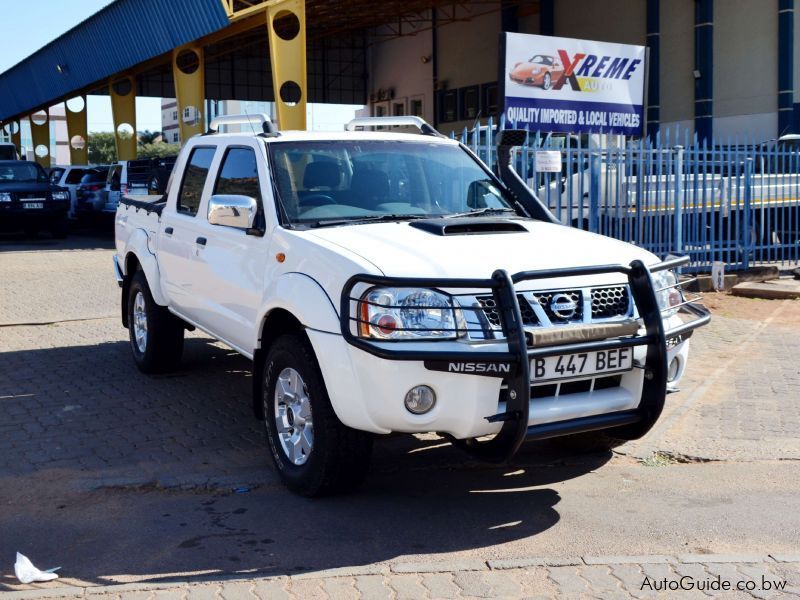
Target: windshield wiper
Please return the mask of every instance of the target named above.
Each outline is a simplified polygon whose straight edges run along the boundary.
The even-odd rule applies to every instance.
[[[338,219],[322,220],[309,223],[309,226],[314,228],[353,224],[406,220],[410,220],[428,218],[428,215],[394,214],[386,214],[382,215],[371,215],[360,217]]]
[[[477,216],[491,214],[518,213],[515,209],[508,207],[484,207],[486,208],[475,209],[468,211],[447,215],[443,217],[448,219],[453,218]]]

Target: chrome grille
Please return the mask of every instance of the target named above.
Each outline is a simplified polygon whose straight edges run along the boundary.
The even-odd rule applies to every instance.
[[[542,293],[536,293],[534,296],[538,301],[545,313],[552,323],[558,323],[583,322],[583,303],[581,290],[556,290]],[[560,294],[568,296],[576,305],[576,309],[573,315],[566,319],[557,316],[552,310],[551,305],[554,296]]]
[[[611,287],[595,288],[591,290],[592,319],[603,319],[623,316],[627,315],[629,311],[630,299],[627,287],[623,286],[615,286]]]
[[[481,306],[488,321],[496,328],[501,326],[500,314],[493,296],[477,296],[476,299]],[[523,325],[530,326],[538,325],[538,320],[530,305],[521,293],[516,295],[519,303],[523,322]]]

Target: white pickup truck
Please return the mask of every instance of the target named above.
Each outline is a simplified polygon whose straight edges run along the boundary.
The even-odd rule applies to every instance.
[[[115,273],[122,290],[122,322],[129,330],[133,358],[144,373],[177,368],[186,327],[200,329],[253,361],[253,406],[264,422],[271,455],[283,480],[292,490],[307,495],[330,494],[353,486],[365,478],[375,434],[438,432],[472,455],[491,461],[508,461],[527,439],[559,438],[575,447],[596,448],[643,436],[659,418],[668,389],[676,387],[684,371],[692,331],[709,320],[708,311],[685,296],[673,270],[686,262],[682,257],[664,261],[637,247],[558,224],[510,166],[512,149],[524,141],[524,132],[506,129],[498,137],[499,177],[494,174],[463,145],[442,136],[418,118],[355,119],[340,133],[278,132],[265,116],[217,118],[208,133],[190,139],[181,152],[165,197],[124,198],[117,211]],[[251,122],[260,132],[249,135],[216,133],[221,124]],[[421,134],[395,132],[387,126],[416,125]]]

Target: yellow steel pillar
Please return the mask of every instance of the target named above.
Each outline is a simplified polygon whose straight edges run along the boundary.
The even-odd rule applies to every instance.
[[[72,165],[88,165],[88,132],[87,121],[86,96],[77,96],[65,102],[65,108],[70,154],[70,161]]]
[[[119,160],[134,160],[137,156],[137,147],[135,93],[135,79],[131,76],[123,76],[116,79],[109,80],[109,92],[111,99],[117,154]]]
[[[47,168],[51,167],[50,144],[50,126],[48,112],[45,110],[40,110],[30,116],[30,122],[31,134],[35,159],[42,167]]]
[[[305,0],[273,0],[268,4],[267,19],[271,65],[279,128],[286,130],[306,130],[307,83],[306,58],[306,33]]]
[[[181,139],[184,144],[190,137],[203,132],[203,109],[205,102],[204,51],[201,45],[194,44],[188,44],[173,50],[172,56],[173,76],[175,88]]]

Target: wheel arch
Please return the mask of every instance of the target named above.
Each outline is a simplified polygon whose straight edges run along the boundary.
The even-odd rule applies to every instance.
[[[266,314],[262,320],[259,332],[259,344],[254,351],[253,360],[252,393],[253,412],[256,418],[261,420],[265,419],[261,394],[261,388],[264,371],[265,358],[272,344],[281,336],[288,333],[297,333],[308,339],[305,333],[305,327],[293,313],[282,307],[276,307]]]

